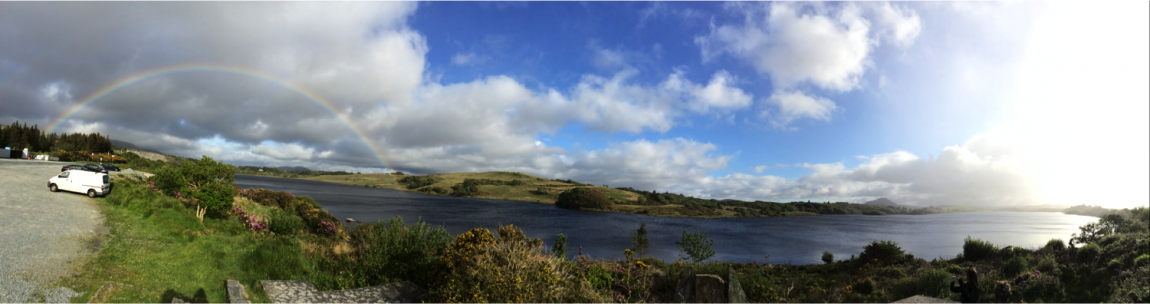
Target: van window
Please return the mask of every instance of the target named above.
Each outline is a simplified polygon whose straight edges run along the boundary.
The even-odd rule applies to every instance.
[[[109,176],[104,174],[102,179],[104,184],[105,184],[109,183]]]
[[[67,171],[62,173],[58,176],[61,178],[68,178],[70,174],[71,173]]]

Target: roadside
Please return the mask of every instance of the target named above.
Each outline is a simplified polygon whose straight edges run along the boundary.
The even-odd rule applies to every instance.
[[[13,160],[0,160],[0,245],[0,274],[0,302],[26,302],[33,301],[66,302],[80,294],[65,287],[48,289],[61,279],[74,274],[80,267],[94,256],[101,246],[100,237],[107,233],[96,202],[81,194],[62,192],[52,193],[47,188],[47,180],[60,172],[60,167],[68,162]]]

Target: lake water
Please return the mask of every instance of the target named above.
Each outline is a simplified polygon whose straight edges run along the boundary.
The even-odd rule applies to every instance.
[[[692,232],[697,228],[714,240],[715,260],[736,262],[761,261],[769,254],[771,263],[809,264],[820,263],[822,251],[830,251],[838,260],[861,253],[864,246],[875,240],[893,240],[905,251],[928,260],[935,258],[952,258],[962,251],[963,240],[967,235],[1003,246],[1040,247],[1053,237],[1067,240],[1081,226],[1098,220],[1094,217],[1048,212],[971,212],[925,215],[888,215],[884,216],[836,215],[781,217],[704,219],[696,218],[660,217],[632,214],[570,210],[532,202],[460,198],[303,180],[237,175],[236,184],[244,188],[262,188],[312,197],[337,218],[353,218],[359,221],[372,222],[400,216],[409,224],[419,218],[434,226],[443,226],[453,237],[477,226],[494,230],[501,225],[512,224],[521,228],[529,238],[541,238],[550,246],[558,233],[567,234],[570,249],[569,256],[577,255],[581,246],[584,254],[599,258],[623,258],[623,249],[630,248],[630,234],[646,222],[649,241],[649,255],[668,261],[678,260],[678,249],[674,243],[680,239],[685,228]]]

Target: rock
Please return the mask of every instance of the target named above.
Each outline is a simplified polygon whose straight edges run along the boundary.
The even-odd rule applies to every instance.
[[[745,294],[741,287],[737,277],[736,273],[730,265],[728,267],[728,284],[727,289],[728,303],[747,303],[747,299]]]
[[[344,290],[319,292],[309,281],[261,281],[272,303],[419,303],[426,291],[409,281],[377,286]]]
[[[251,303],[250,299],[247,293],[245,287],[241,283],[236,280],[227,280],[226,282],[228,298],[228,303]]]
[[[679,284],[676,290],[673,301],[675,303],[682,303],[693,302],[695,286],[695,275],[692,267],[689,267],[686,272],[681,275]]]
[[[694,296],[692,302],[699,303],[727,303],[726,289],[726,285],[723,279],[717,275],[701,274],[697,274],[695,277],[695,285]]]
[[[346,218],[346,221],[350,223],[353,222],[354,222],[356,221],[352,218]]]

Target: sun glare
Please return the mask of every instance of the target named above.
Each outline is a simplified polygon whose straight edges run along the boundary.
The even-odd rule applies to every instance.
[[[1011,100],[1009,119],[990,132],[1003,137],[1019,157],[1020,170],[1028,177],[1043,202],[1059,204],[1086,204],[1114,208],[1145,206],[1150,202],[1150,136],[1147,128],[1150,99],[1146,85],[1150,83],[1147,40],[1150,34],[1146,26],[1145,10],[1111,7],[1112,3],[1069,4],[1053,2],[1034,23],[1019,75],[1020,86]],[[1119,18],[1113,14],[1131,14]]]

